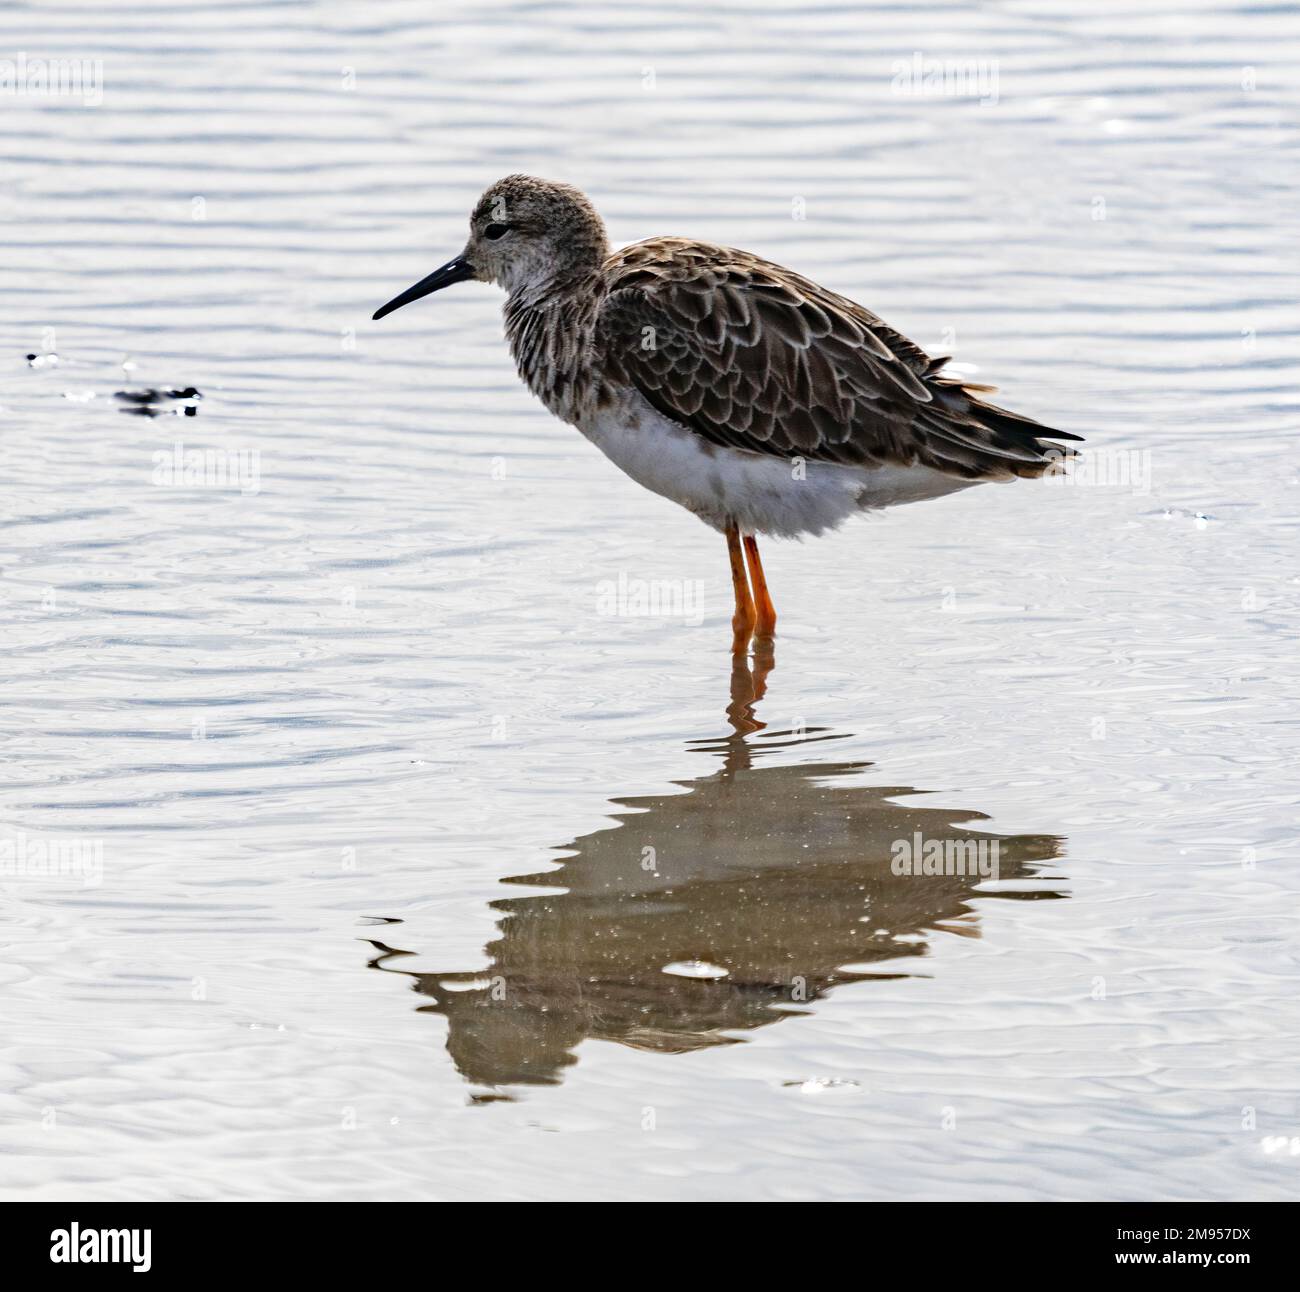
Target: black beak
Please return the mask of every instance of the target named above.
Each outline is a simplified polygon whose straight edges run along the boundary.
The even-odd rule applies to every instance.
[[[476,271],[462,255],[449,262],[384,305],[372,315],[372,319],[378,320],[401,307],[450,285],[472,279]]]

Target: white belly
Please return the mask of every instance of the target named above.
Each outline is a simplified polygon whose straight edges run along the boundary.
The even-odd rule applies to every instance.
[[[637,392],[629,392],[623,404],[577,424],[580,430],[625,473],[644,487],[683,506],[720,531],[735,522],[743,532],[788,537],[825,532],[858,512],[942,496],[976,483],[922,466],[865,468],[795,460],[712,445],[658,413]]]

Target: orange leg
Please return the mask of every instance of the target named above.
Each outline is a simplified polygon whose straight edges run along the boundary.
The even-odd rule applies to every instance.
[[[743,541],[756,608],[756,632],[759,638],[770,638],[774,635],[777,617],[769,592],[760,558],[756,540],[753,536],[746,536]]]
[[[746,574],[745,564],[738,527],[730,525],[725,531],[727,540],[735,602],[735,609],[733,617],[733,651],[745,651],[753,631],[756,617],[754,604]]]

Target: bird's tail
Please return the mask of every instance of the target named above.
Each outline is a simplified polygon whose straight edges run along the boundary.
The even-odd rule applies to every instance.
[[[949,389],[961,405],[960,419],[974,430],[986,451],[1006,474],[1029,478],[1062,473],[1067,461],[1078,456],[1078,450],[1051,441],[1082,441],[1082,436],[1053,428],[989,402],[982,396],[995,391],[995,387],[942,378],[933,384]]]

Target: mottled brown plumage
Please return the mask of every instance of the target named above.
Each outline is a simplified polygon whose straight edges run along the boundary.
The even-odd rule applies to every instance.
[[[773,633],[775,616],[753,534],[797,536],[824,532],[856,512],[932,499],[979,482],[1043,475],[1071,452],[1050,442],[1079,439],[988,403],[982,396],[992,389],[942,375],[946,359],[934,359],[857,303],[751,253],[680,238],[653,238],[611,254],[601,219],[586,196],[571,186],[515,174],[493,184],[474,208],[465,252],[377,311],[376,318],[449,284],[471,278],[497,283],[508,293],[503,315],[508,343],[523,380],[554,414],[575,426],[633,480],[682,506],[727,535],[734,587],[736,644]]]
[[[602,274],[605,295],[595,323],[595,340],[608,366],[664,414],[717,446],[850,465],[923,464],[970,480],[1040,475],[1054,460],[1038,437],[1079,439],[984,402],[978,394],[989,389],[939,375],[947,359],[933,359],[865,308],[795,273],[746,252],[678,238],[657,238],[633,245],[606,258]]]

